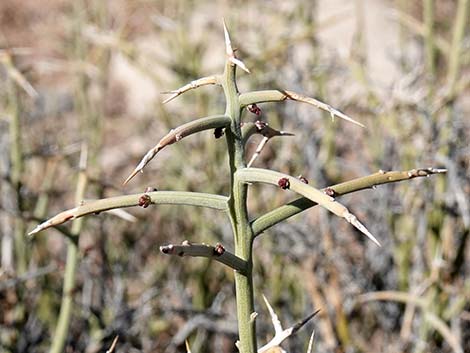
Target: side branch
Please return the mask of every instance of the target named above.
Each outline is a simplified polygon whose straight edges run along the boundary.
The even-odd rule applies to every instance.
[[[242,140],[245,145],[247,141],[252,135],[257,133],[262,135],[263,137],[256,150],[247,165],[249,168],[260,154],[264,147],[271,138],[278,136],[294,136],[294,134],[284,131],[280,131],[272,128],[265,122],[259,120],[254,123],[245,123],[242,127]]]
[[[377,240],[359,220],[345,206],[338,202],[327,192],[319,190],[294,177],[281,173],[265,169],[251,168],[245,168],[237,171],[235,177],[238,182],[245,183],[249,183],[256,182],[277,185],[282,189],[289,189],[303,196],[320,205],[339,217],[343,218],[371,240],[378,246],[380,246],[380,244]]]
[[[165,147],[179,141],[185,137],[193,134],[199,132],[210,129],[225,127],[230,124],[231,121],[230,117],[223,115],[218,115],[216,116],[206,117],[194,120],[180,126],[172,130],[159,141],[157,145],[152,148],[148,151],[134,170],[126,179],[123,184],[126,185],[138,172],[142,172],[146,165],[154,158],[157,153]]]
[[[305,96],[292,91],[284,90],[265,90],[261,91],[254,91],[240,94],[239,100],[241,108],[243,108],[249,105],[267,102],[280,102],[289,99],[294,101],[303,102],[312,105],[329,113],[333,119],[336,117],[340,118],[365,128],[365,126],[351,118],[345,114],[329,105],[314,98]]]
[[[277,351],[276,348],[280,347],[281,343],[289,337],[293,335],[298,331],[308,322],[320,311],[319,309],[305,318],[301,321],[294,325],[284,330],[280,321],[277,315],[268,301],[263,294],[263,298],[268,309],[274,328],[275,332],[275,336],[265,345],[258,349],[257,353],[261,353]]]
[[[193,244],[185,240],[181,245],[175,245],[171,244],[160,247],[160,251],[165,254],[170,255],[200,257],[204,257],[212,259],[228,266],[241,274],[246,275],[247,271],[247,262],[244,260],[226,250],[223,246],[219,243],[214,246],[203,244]]]
[[[190,90],[198,88],[202,86],[218,84],[218,77],[214,75],[215,76],[211,76],[205,77],[192,81],[189,83],[176,90],[174,90],[166,92],[162,92],[162,94],[172,94],[167,98],[161,103],[165,104],[176,98],[182,94]]]
[[[82,202],[82,204],[72,209],[67,210],[60,213],[46,221],[40,224],[27,235],[32,235],[48,228],[59,225],[67,221],[91,214],[96,214],[113,209],[130,207],[135,206],[139,206],[146,207],[151,204],[157,205],[162,204],[183,205],[187,205],[211,208],[223,211],[227,210],[227,202],[228,198],[224,196],[203,193],[172,191],[156,191],[142,194],[136,194],[113,197],[104,199],[87,202]]]
[[[421,169],[415,169],[407,171],[391,171],[387,172],[381,171],[368,176],[362,177],[338,184],[325,188],[324,191],[336,197],[366,189],[370,189],[376,186],[384,184],[397,182],[412,179],[418,177],[428,177],[434,174],[443,174],[448,171],[444,169],[425,168]],[[256,237],[267,229],[305,210],[317,205],[317,203],[305,197],[302,197],[287,204],[279,207],[263,215],[251,222],[251,226]]]

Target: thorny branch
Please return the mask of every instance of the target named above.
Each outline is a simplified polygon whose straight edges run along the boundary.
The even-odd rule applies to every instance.
[[[237,271],[243,274],[246,274],[246,269],[247,265],[246,261],[228,251],[219,243],[214,246],[203,244],[193,244],[188,241],[184,241],[181,245],[173,245],[173,244],[161,246],[160,251],[165,254],[170,255],[200,257],[204,257],[209,258],[224,264]]]
[[[258,349],[258,353],[262,353],[267,352],[274,347],[279,347],[282,342],[289,337],[293,335],[317,314],[321,310],[317,310],[298,323],[284,330],[280,321],[277,315],[274,311],[272,307],[269,303],[265,296],[263,294],[263,298],[270,314],[271,318],[275,331],[275,336],[265,345]]]
[[[207,85],[213,85],[218,84],[218,77],[216,76],[207,76],[209,77],[205,77],[192,81],[178,89],[170,91],[164,92],[161,93],[164,94],[172,94],[167,98],[161,103],[165,104],[176,98],[180,95],[190,90],[198,88]]]
[[[336,197],[367,189],[371,189],[379,185],[407,180],[419,177],[428,177],[434,174],[443,174],[447,172],[447,169],[425,168],[420,168],[407,171],[390,171],[386,172],[381,170],[376,173],[334,185],[323,189],[326,193]],[[317,205],[318,204],[305,197],[301,197],[285,205],[279,207],[259,217],[251,222],[251,226],[256,237],[267,229],[307,209]]]

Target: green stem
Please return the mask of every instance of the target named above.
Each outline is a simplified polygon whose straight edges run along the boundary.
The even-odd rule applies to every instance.
[[[435,56],[434,31],[434,0],[425,0],[424,2],[423,15],[426,29],[425,34],[426,61],[427,68],[430,79],[434,82],[435,74]],[[432,87],[432,85],[429,86]]]
[[[401,171],[379,172],[363,177],[358,178],[329,187],[333,192],[335,197],[362,190],[372,188],[378,185],[412,179],[416,177],[423,177],[435,174],[445,173],[445,170],[435,169],[430,168],[428,169],[416,169],[408,171]],[[301,197],[285,205],[279,207],[259,217],[252,222],[252,229],[256,237],[267,229],[305,210],[317,205],[315,202],[305,197]]]
[[[249,222],[247,207],[247,185],[239,182],[234,178],[237,170],[245,167],[244,156],[244,145],[240,126],[241,108],[239,100],[239,94],[236,83],[236,68],[231,62],[227,61],[222,80],[222,84],[227,102],[225,115],[230,116],[232,120],[230,129],[226,129],[226,136],[228,147],[231,176],[231,191],[228,204],[230,217],[234,234],[235,246],[235,255],[246,261],[246,274],[235,272],[236,295],[239,337],[240,342],[239,349],[241,353],[255,353],[257,349],[255,320],[252,316],[254,312],[254,300],[252,270],[253,266],[252,257],[252,246],[254,237]]]
[[[22,149],[21,126],[21,117],[19,97],[15,84],[12,80],[8,80],[8,100],[11,119],[10,120],[10,131],[11,147],[10,151],[11,167],[11,172],[10,177],[13,190],[15,194],[15,201],[14,205],[15,209],[14,234],[16,266],[17,272],[20,275],[26,272],[27,266],[26,246],[24,237],[26,228],[24,220],[21,214],[23,210],[23,199],[21,195],[22,176],[24,168],[23,154]]]
[[[78,219],[73,222],[72,229],[72,239],[67,239],[68,244],[67,249],[67,255],[64,278],[64,282],[61,306],[58,322],[53,339],[50,351],[50,353],[59,353],[63,352],[69,328],[73,306],[73,295],[75,287],[75,282],[76,270],[78,262],[78,239],[82,227],[83,219]],[[78,205],[83,198],[87,182],[86,170],[82,169],[79,174],[77,184],[75,201]]]
[[[62,212],[38,225],[38,226],[27,234],[32,235],[48,228],[59,225],[67,221],[85,216],[91,214],[95,214],[113,209],[137,206],[141,204],[141,198],[145,195],[149,200],[148,205],[153,204],[157,205],[161,204],[186,205],[205,207],[223,211],[227,211],[227,197],[219,195],[191,192],[165,191],[158,191],[142,194],[125,195],[87,202],[81,202],[81,205],[71,209]]]
[[[456,12],[456,18],[451,49],[449,57],[449,66],[447,79],[449,88],[452,96],[456,93],[456,89],[461,61],[461,49],[466,25],[468,22],[469,0],[459,0]]]

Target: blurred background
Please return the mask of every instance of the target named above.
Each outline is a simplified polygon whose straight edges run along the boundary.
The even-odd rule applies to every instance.
[[[293,90],[327,102],[368,126],[365,130],[343,121],[332,121],[327,113],[293,102],[260,105],[262,119],[275,128],[295,133],[295,137],[272,139],[254,165],[305,177],[318,188],[382,170],[406,170],[418,167],[448,168],[448,174],[387,185],[340,198],[383,244],[379,249],[346,223],[315,207],[265,232],[255,243],[255,290],[259,345],[268,341],[274,333],[261,294],[266,296],[287,328],[317,309],[322,309],[315,319],[283,345],[288,352],[305,352],[311,332],[315,330],[315,352],[470,352],[470,116],[470,42],[469,5],[467,0],[414,1],[396,0],[229,1],[151,0],[124,1],[6,0],[0,1],[0,352],[47,352],[58,320],[68,239],[54,228],[30,238],[25,235],[40,221],[74,205],[81,144],[88,144],[86,200],[142,192],[148,185],[163,190],[183,190],[227,194],[229,185],[225,139],[214,139],[212,132],[200,133],[166,149],[125,188],[122,183],[148,149],[170,129],[195,118],[224,112],[224,100],[221,88],[210,86],[194,90],[163,106],[163,93],[197,78],[221,72],[225,58],[222,23],[225,17],[237,54],[253,73],[239,73],[239,90],[279,88]],[[166,257],[157,250],[160,245],[187,240],[233,247],[229,222],[215,211],[186,207],[162,206],[128,210],[127,220],[108,213],[87,217],[80,235],[76,284],[72,292],[73,312],[65,352],[106,352],[116,334],[120,337],[115,352],[182,352],[187,338],[193,352],[237,352],[234,343],[237,338],[233,271],[207,259]],[[250,188],[250,211],[253,218],[296,197],[267,185]],[[383,290],[380,301],[359,295]],[[248,146],[250,156],[260,139],[255,136]],[[244,121],[256,121],[258,116],[245,111]]]

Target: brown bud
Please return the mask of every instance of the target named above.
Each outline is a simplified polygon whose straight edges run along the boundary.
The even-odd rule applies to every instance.
[[[281,189],[286,190],[284,189],[289,189],[290,185],[289,179],[287,178],[281,178],[280,180],[279,178],[278,184]]]
[[[336,193],[331,187],[328,187],[324,189],[325,194],[326,194],[331,197],[335,197]]]
[[[222,244],[218,243],[215,246],[213,252],[214,250],[214,255],[219,256],[221,256],[225,251],[225,249]]]
[[[301,175],[299,175],[298,179],[304,183],[307,184],[309,183],[307,179]]]
[[[171,253],[173,249],[173,245],[165,245],[167,246],[162,246],[160,247],[160,251],[165,254],[169,254]]]
[[[224,129],[223,127],[219,127],[214,130],[214,137],[217,139],[223,136],[224,134]]]
[[[150,195],[144,194],[140,196],[138,203],[142,208],[146,208],[150,205],[151,201]]]
[[[258,116],[261,115],[261,109],[255,104],[253,104],[248,106],[248,110],[252,113]]]

